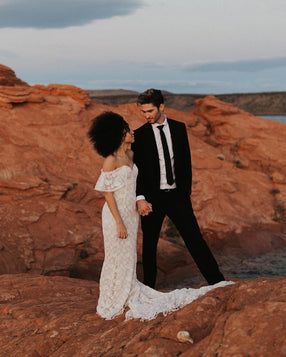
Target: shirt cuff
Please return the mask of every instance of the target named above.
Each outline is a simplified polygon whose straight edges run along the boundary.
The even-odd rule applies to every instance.
[[[136,197],[136,201],[143,200],[145,200],[145,196],[144,195],[140,195]]]

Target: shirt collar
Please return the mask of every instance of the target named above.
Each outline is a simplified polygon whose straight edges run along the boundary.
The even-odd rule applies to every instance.
[[[159,124],[160,123],[156,123],[152,124],[152,127],[157,128],[159,126],[163,125],[163,126],[167,125],[167,118],[165,114],[164,115],[164,119],[163,123]]]

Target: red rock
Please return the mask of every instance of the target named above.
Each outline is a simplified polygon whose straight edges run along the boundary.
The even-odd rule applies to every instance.
[[[135,104],[125,104],[113,108],[90,102],[86,92],[76,87],[52,84],[48,86],[0,86],[0,95],[8,106],[0,108],[0,204],[1,229],[0,234],[0,274],[24,272],[69,275],[92,279],[98,279],[104,255],[101,228],[101,212],[103,197],[93,189],[103,161],[94,151],[87,137],[91,119],[104,110],[113,110],[124,116],[133,129],[145,122]],[[242,257],[261,254],[286,245],[285,227],[286,187],[285,182],[286,154],[285,150],[286,124],[261,119],[211,97],[207,97],[196,102],[196,109],[188,114],[166,108],[166,114],[186,123],[192,152],[193,170],[193,185],[192,202],[204,236],[215,253],[227,256],[234,254]],[[162,242],[159,254],[159,284],[166,285],[198,273],[178,236],[168,237],[166,233],[166,222],[161,236],[173,242]],[[141,276],[141,233],[139,230],[138,249],[138,275]],[[84,249],[86,254],[80,255]]]
[[[62,97],[70,96],[72,98],[85,106],[90,104],[91,100],[89,96],[88,91],[83,90],[75,86],[70,85],[54,84],[49,84],[48,86],[38,85],[34,85],[33,88],[36,89],[40,90],[41,92],[51,96]]]
[[[16,75],[14,71],[10,68],[1,64],[0,65],[0,86],[28,86],[28,84],[20,79],[16,77]]]
[[[237,281],[236,284],[213,290],[182,309],[165,316],[159,315],[156,319],[143,322],[136,320],[124,321],[124,314],[111,321],[102,320],[96,313],[96,307],[98,296],[98,283],[91,281],[59,277],[48,277],[24,274],[0,275],[0,328],[2,332],[0,336],[0,344],[1,356],[47,356],[59,357],[70,356],[84,357],[89,356],[174,356],[179,355],[191,357],[208,356],[259,356],[268,357],[286,355],[285,337],[286,329],[286,278],[262,278],[249,281]],[[181,330],[189,332],[194,341],[193,344],[178,342],[177,333]]]
[[[42,94],[38,91],[33,89],[32,87],[24,86],[15,86],[11,87],[7,86],[0,86],[0,108],[3,108],[12,109],[13,105],[14,104],[30,102],[35,103],[39,103],[43,102],[43,98]]]

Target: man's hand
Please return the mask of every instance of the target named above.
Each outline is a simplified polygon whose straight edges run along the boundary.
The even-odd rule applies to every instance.
[[[149,214],[151,211],[152,213],[152,204],[150,203],[145,200],[138,200],[137,202],[137,206],[139,214],[143,216],[145,216]]]

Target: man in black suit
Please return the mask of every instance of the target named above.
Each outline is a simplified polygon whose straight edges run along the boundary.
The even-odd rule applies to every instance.
[[[141,224],[143,235],[143,262],[144,284],[154,288],[156,279],[157,267],[156,261],[157,247],[160,232],[164,218],[168,216],[175,225],[183,239],[189,251],[202,274],[209,284],[214,284],[225,279],[219,269],[217,263],[201,234],[192,206],[190,199],[192,179],[191,158],[186,128],[184,123],[167,118],[164,113],[164,99],[160,90],[150,89],[138,95],[137,104],[147,123],[134,131],[135,141],[132,147],[134,154],[134,161],[139,169],[136,192],[138,210],[141,216]]]

